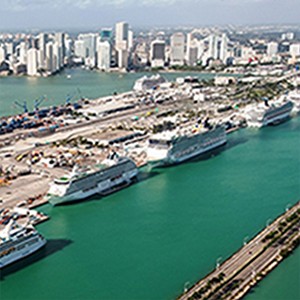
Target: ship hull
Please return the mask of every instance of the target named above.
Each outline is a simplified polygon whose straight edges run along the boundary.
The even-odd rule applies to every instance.
[[[1,269],[30,255],[36,252],[46,245],[46,240],[40,237],[37,243],[34,244],[29,246],[27,245],[23,248],[20,250],[16,250],[11,253],[11,254],[4,256],[1,258],[0,259],[0,269]]]
[[[174,155],[167,154],[166,158],[158,160],[150,161],[148,162],[150,166],[151,169],[155,168],[164,167],[180,164],[193,159],[199,156],[222,146],[226,144],[227,143],[227,139],[226,138],[214,144],[209,146],[210,147],[201,148],[196,151],[190,153],[179,157],[175,157]]]
[[[71,194],[60,196],[50,195],[48,200],[53,206],[58,205],[83,201],[88,199],[96,195],[105,196],[109,194],[117,191],[133,183],[136,178],[138,174],[138,169],[126,173],[118,179],[117,179],[112,183],[109,179],[104,182],[100,182],[95,188],[90,189],[86,191],[80,190]]]

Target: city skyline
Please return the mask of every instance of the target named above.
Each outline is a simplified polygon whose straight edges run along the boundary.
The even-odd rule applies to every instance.
[[[163,0],[159,1],[155,0],[142,0],[138,4],[131,0],[80,0],[72,1],[68,0],[62,1],[55,0],[50,2],[43,0],[2,0],[0,15],[0,30],[7,29],[25,29],[90,28],[109,25],[123,19],[128,21],[133,26],[163,26],[186,25],[206,25],[213,24],[217,25],[228,24],[240,25],[294,23],[298,23],[298,18],[297,13],[300,9],[300,2],[296,0],[281,1],[275,0],[214,0],[210,1],[206,0]]]

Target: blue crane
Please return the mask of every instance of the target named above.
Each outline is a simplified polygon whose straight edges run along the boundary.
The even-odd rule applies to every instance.
[[[34,103],[34,107],[36,111],[39,109],[39,106],[46,98],[47,97],[43,96],[39,99],[35,99]]]
[[[65,101],[66,105],[70,105],[71,104],[71,100],[73,99],[75,94],[72,95],[68,94],[66,98],[66,103]]]
[[[21,104],[17,101],[13,102],[16,103],[14,104],[22,108],[24,112],[24,113],[28,113],[28,110],[27,103],[24,99],[23,104]]]

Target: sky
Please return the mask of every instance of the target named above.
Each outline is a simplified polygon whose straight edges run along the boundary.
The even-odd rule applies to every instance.
[[[300,0],[0,0],[0,29],[43,29],[58,28],[62,29],[73,28],[94,28],[106,26],[113,26],[114,23],[120,21],[127,21],[134,27],[189,25],[199,26],[206,25],[214,25],[233,24],[237,25],[254,24],[299,24],[300,4]]]

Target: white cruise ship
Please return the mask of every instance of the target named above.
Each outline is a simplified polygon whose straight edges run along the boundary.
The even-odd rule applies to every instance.
[[[37,251],[46,244],[46,240],[35,230],[33,226],[29,225],[25,227],[21,226],[12,220],[0,233],[0,269]]]
[[[152,89],[165,82],[166,82],[166,79],[160,75],[158,73],[157,75],[153,75],[149,77],[145,76],[142,77],[135,81],[135,83],[133,89],[135,91],[145,91],[151,89]]]
[[[217,126],[211,129],[205,128],[186,128],[185,132],[169,131],[153,135],[149,140],[149,143],[147,149],[148,160],[149,164],[155,167],[171,165],[180,163],[223,145],[227,142],[227,137],[225,129],[223,126]]]
[[[246,108],[246,115],[247,123],[249,127],[261,127],[269,125],[275,125],[287,119],[290,115],[294,105],[291,101],[289,101],[280,99],[277,101],[270,102],[265,100],[265,103],[261,103],[253,107]]]
[[[93,168],[89,167],[81,168],[80,169],[75,167],[71,173],[59,179],[55,179],[51,185],[47,196],[51,204],[54,205],[82,200],[97,194],[104,195],[111,193],[128,185],[134,180],[135,180],[138,174],[138,169],[135,163],[131,159],[123,157],[124,158],[119,158],[114,155],[114,157],[104,160],[102,164],[98,165]]]

